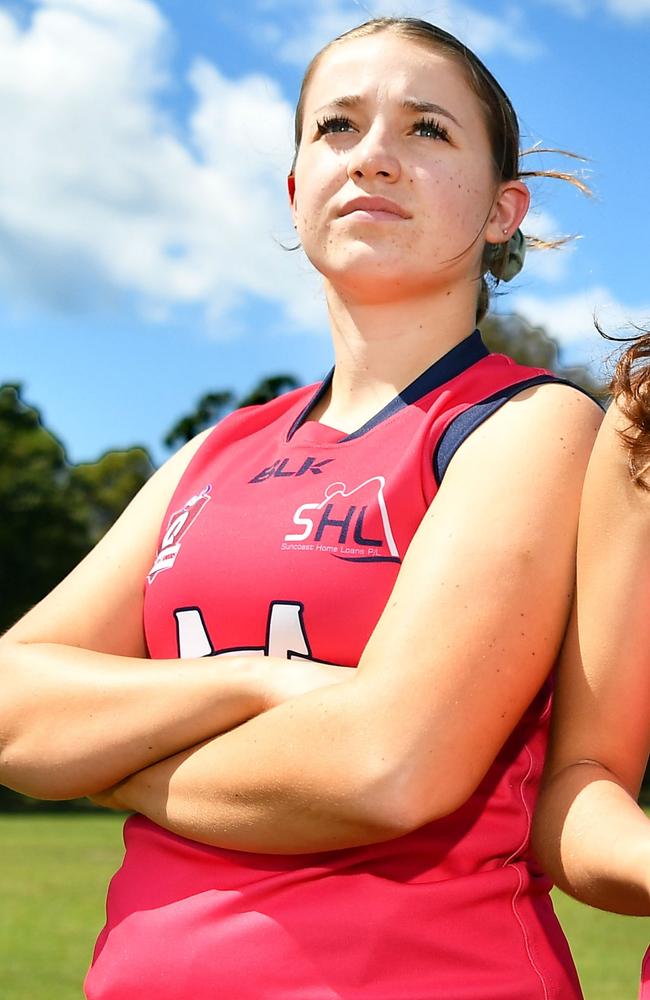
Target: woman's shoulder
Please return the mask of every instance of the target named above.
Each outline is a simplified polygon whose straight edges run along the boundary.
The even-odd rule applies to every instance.
[[[598,403],[580,387],[546,369],[519,364],[505,354],[488,354],[470,371],[458,399],[451,402],[461,404],[450,409],[447,421],[436,448],[435,465],[436,478],[440,483],[454,455],[460,450],[466,454],[475,450],[486,458],[495,450],[501,453],[511,440],[520,442],[520,461],[525,459],[524,451],[532,459],[539,443],[550,438],[570,440],[586,429],[592,440],[602,417],[602,411]],[[470,448],[460,446],[474,439]]]
[[[445,477],[448,487],[453,483],[462,490],[470,484],[493,477],[498,477],[506,489],[508,482],[534,491],[547,490],[550,481],[559,474],[566,478],[582,477],[603,416],[601,409],[590,397],[577,388],[559,381],[547,380],[539,384],[518,384],[518,390],[484,420],[476,425],[457,450]]]
[[[491,354],[484,360],[500,372],[500,377],[504,383],[504,399],[517,406],[503,406],[502,420],[506,424],[510,421],[528,421],[534,425],[551,423],[566,424],[596,423],[600,425],[603,418],[603,407],[591,393],[565,376],[544,368],[523,364],[504,354]]]
[[[601,426],[592,452],[586,479],[583,500],[583,513],[585,518],[594,518],[596,522],[610,522],[615,519],[619,531],[630,531],[638,543],[647,536],[650,545],[650,476],[645,451],[638,448],[638,438],[642,433],[628,415],[626,401],[615,398],[609,407]]]
[[[591,393],[565,376],[542,367],[522,363],[505,354],[489,352],[465,372],[467,385],[462,386],[463,395],[467,395],[467,386],[473,391],[472,404],[477,405],[487,414],[492,414],[503,407],[506,423],[509,417],[514,418],[513,408],[503,405],[511,401],[517,403],[519,419],[529,414],[529,419],[536,420],[548,411],[550,417],[556,412],[560,419],[582,419],[586,414],[600,421],[602,417],[602,406]]]

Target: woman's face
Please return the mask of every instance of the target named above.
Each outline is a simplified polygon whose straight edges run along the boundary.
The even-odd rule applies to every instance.
[[[317,268],[336,287],[363,300],[399,296],[438,285],[477,279],[485,241],[502,242],[504,227],[517,228],[499,206],[503,187],[496,178],[489,140],[479,101],[454,60],[390,30],[337,44],[322,57],[305,94],[302,138],[295,167],[294,219],[304,250]],[[509,181],[520,189],[519,200],[527,197],[523,184]]]

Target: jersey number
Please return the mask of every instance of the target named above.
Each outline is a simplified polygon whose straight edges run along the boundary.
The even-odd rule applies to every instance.
[[[209,634],[200,609],[195,607],[177,609],[174,613],[176,622],[178,657],[183,658],[191,658],[233,654],[243,654],[269,656],[287,658],[312,659],[311,652],[304,626],[302,603],[275,601],[270,604],[267,621],[266,638],[264,647],[244,647],[216,649]]]

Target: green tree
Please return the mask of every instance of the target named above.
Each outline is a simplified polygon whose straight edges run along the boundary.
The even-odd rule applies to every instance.
[[[230,390],[205,393],[198,401],[194,410],[178,419],[163,438],[164,445],[169,448],[173,448],[189,441],[201,431],[219,420],[224,413],[235,406],[235,397]]]
[[[297,387],[299,383],[292,374],[280,374],[264,378],[257,383],[250,392],[238,399],[231,390],[225,390],[210,392],[202,396],[196,404],[194,410],[180,418],[165,435],[163,442],[169,449],[191,440],[194,436],[214,423],[229,411],[247,406],[265,403],[288,391]]]
[[[70,489],[69,471],[63,447],[56,437],[41,424],[39,411],[22,400],[20,385],[0,386],[0,530],[0,630],[4,630],[58,582],[79,561],[89,548],[86,519],[76,496]]]
[[[107,452],[94,463],[74,465],[69,468],[71,494],[75,495],[78,504],[83,511],[90,544],[94,545],[111,526],[127,505],[154,471],[151,459],[146,449],[137,446],[124,450]]]
[[[0,386],[0,593],[0,632],[4,630],[55,586],[84,556],[121,512],[152,472],[153,467],[146,450],[139,448],[107,453],[94,464],[74,466],[67,459],[64,447],[52,432],[43,425],[39,411],[23,399],[20,385]]]
[[[566,367],[560,360],[560,351],[558,343],[543,327],[530,324],[527,320],[516,314],[505,316],[489,315],[481,322],[480,327],[482,335],[487,347],[493,352],[506,354],[518,362],[528,366],[545,368],[576,384],[598,399],[604,396],[604,387],[587,367],[581,366]]]
[[[74,466],[68,462],[63,444],[43,425],[39,411],[23,399],[20,384],[0,385],[0,632],[4,631],[56,585],[81,560],[117,517],[153,471],[151,460],[143,448],[109,452],[94,463]],[[50,808],[51,804],[37,802],[0,786],[0,809]]]
[[[239,399],[236,404],[237,408],[263,404],[272,400],[286,392],[298,387],[299,381],[291,374],[280,374],[264,378],[257,383],[250,392]]]

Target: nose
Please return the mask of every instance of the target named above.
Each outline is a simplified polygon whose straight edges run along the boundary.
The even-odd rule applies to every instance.
[[[399,159],[391,142],[385,130],[377,123],[364,134],[350,151],[347,169],[348,176],[355,181],[379,177],[391,182],[395,181],[400,177],[401,168]]]

